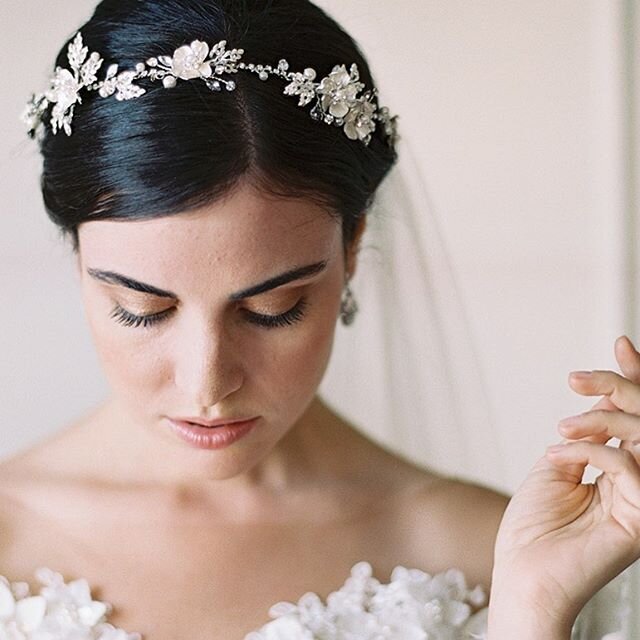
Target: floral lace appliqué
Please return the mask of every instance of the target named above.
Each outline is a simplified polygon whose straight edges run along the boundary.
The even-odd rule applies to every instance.
[[[112,611],[112,605],[92,599],[89,585],[84,578],[65,583],[62,575],[47,568],[39,568],[34,575],[43,586],[38,595],[30,595],[29,586],[23,582],[10,583],[4,576],[0,576],[0,640],[141,640],[142,636],[137,633],[128,633],[106,622],[106,615]]]
[[[259,629],[248,634],[244,640],[470,640],[483,638],[486,630],[486,607],[474,613],[474,609],[486,606],[486,595],[479,586],[469,591],[463,573],[454,569],[432,576],[420,570],[395,567],[389,584],[383,584],[373,577],[371,564],[361,561],[352,568],[351,575],[339,590],[330,594],[325,604],[316,593],[305,593],[297,603],[279,602],[268,611],[272,620]]]

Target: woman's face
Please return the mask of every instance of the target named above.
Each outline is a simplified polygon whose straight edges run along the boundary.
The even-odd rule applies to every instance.
[[[194,212],[144,221],[91,221],[79,227],[81,284],[86,314],[105,373],[119,407],[123,407],[134,428],[142,427],[150,435],[185,451],[191,447],[170,430],[167,418],[261,418],[251,432],[229,447],[205,452],[216,459],[216,475],[221,478],[232,476],[263,458],[292,426],[312,400],[328,363],[346,274],[340,223],[317,205],[307,200],[274,199],[244,185],[223,201]],[[159,291],[136,291],[136,282]],[[347,267],[353,269],[354,249],[349,252]]]

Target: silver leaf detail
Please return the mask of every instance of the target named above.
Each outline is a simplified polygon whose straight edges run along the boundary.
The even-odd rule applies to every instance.
[[[85,60],[88,52],[88,48],[83,46],[82,34],[79,31],[75,38],[68,48],[68,58],[71,68],[79,72],[80,67]]]

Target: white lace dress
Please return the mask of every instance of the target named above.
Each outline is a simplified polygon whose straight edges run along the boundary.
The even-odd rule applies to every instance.
[[[485,594],[480,587],[468,589],[463,573],[454,569],[432,576],[420,570],[396,567],[389,583],[381,583],[374,577],[370,563],[360,561],[352,569],[343,586],[324,601],[314,593],[303,594],[297,603],[281,602],[273,605],[268,613],[271,619],[260,628],[246,635],[244,640],[479,640],[485,637],[487,612]],[[25,582],[12,582],[0,575],[0,640],[140,640],[143,635],[119,629],[108,623],[108,615],[113,609],[111,604],[93,600],[89,583],[83,578],[65,582],[62,575],[47,568],[40,568],[35,576],[42,585],[39,594],[31,594]],[[628,616],[626,591],[627,581],[624,573],[597,595],[580,615],[573,631],[572,640],[632,640],[625,630],[625,620]]]

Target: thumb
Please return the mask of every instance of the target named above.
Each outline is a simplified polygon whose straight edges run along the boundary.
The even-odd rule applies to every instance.
[[[624,376],[636,384],[640,384],[640,354],[635,348],[630,339],[625,334],[616,340],[614,346],[614,351],[616,359]]]

